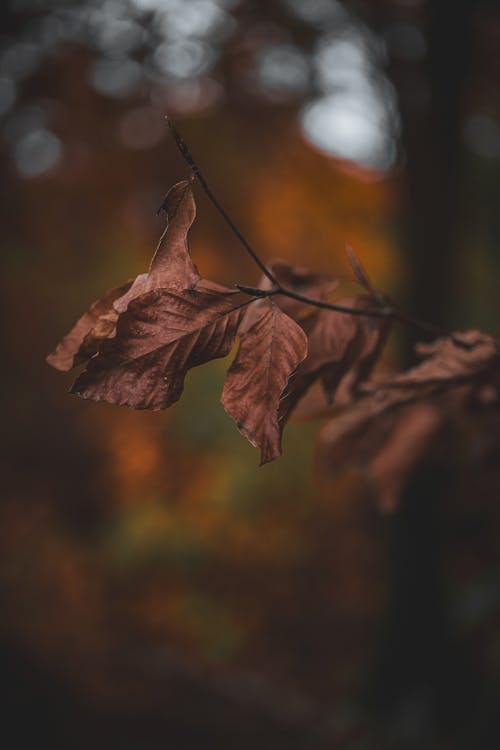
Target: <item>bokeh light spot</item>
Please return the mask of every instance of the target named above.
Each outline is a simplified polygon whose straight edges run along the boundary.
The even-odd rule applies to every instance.
[[[61,141],[51,132],[46,129],[42,128],[33,131],[25,136],[17,143],[14,153],[15,160],[18,171],[23,177],[35,177],[44,173],[55,166],[61,157],[62,151]]]
[[[347,16],[347,11],[338,0],[302,0],[286,0],[286,3],[294,15],[300,19],[314,25],[322,25],[329,22],[337,22],[343,19]]]
[[[154,106],[163,113],[166,111],[181,114],[192,114],[197,112],[206,111],[214,107],[223,99],[224,90],[220,82],[208,77],[202,76],[198,78],[174,83],[160,84],[152,87],[151,94],[151,100]]]
[[[98,45],[104,54],[110,56],[123,55],[139,47],[145,39],[145,32],[140,25],[130,20],[125,20],[117,18],[113,16],[103,16],[102,23],[97,27],[98,37]]]
[[[233,26],[232,19],[212,0],[171,1],[163,6],[159,5],[159,19],[162,30],[166,37],[176,41],[180,37],[196,37],[200,38],[208,36],[214,37]]]
[[[309,80],[309,67],[305,55],[298,49],[292,45],[286,44],[280,44],[264,49],[258,62],[258,75],[260,87],[267,93],[274,94],[302,93],[306,90]]]
[[[175,42],[163,42],[156,50],[153,56],[154,62],[158,71],[173,79],[183,79],[192,78],[208,71],[215,62],[215,54],[213,49],[207,45],[197,40],[187,39],[182,39]]]
[[[331,95],[320,98],[308,105],[304,110],[301,117],[303,130],[311,142],[317,147],[328,154],[341,158],[354,161],[366,167],[385,171],[394,165],[396,153],[394,141],[384,126],[384,115],[382,107],[369,98],[365,99],[346,95]]]
[[[142,76],[141,66],[133,60],[127,59],[112,60],[102,59],[97,61],[94,65],[91,77],[92,83],[95,89],[100,93],[116,97],[127,96],[135,89],[141,80]]]
[[[314,60],[319,86],[327,92],[338,87],[344,87],[369,83],[370,61],[362,41],[353,35],[347,37],[329,37],[319,43]]]

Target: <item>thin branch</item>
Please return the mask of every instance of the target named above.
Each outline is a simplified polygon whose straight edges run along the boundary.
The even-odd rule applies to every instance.
[[[269,291],[241,285],[236,285],[241,291],[257,298],[279,295],[285,296],[311,306],[351,315],[375,318],[389,319],[412,327],[436,336],[450,338],[456,346],[466,349],[472,348],[470,344],[457,337],[450,332],[414,317],[388,304],[386,299],[374,288],[359,260],[352,250],[348,247],[348,255],[359,282],[373,295],[374,301],[380,307],[373,309],[354,308],[311,298],[282,286],[274,275],[266,266],[227,213],[212,192],[187,146],[171,119],[167,115],[166,120],[175,142],[180,153],[192,171],[194,177],[212,203],[244,247],[246,251],[273,286]]]
[[[236,284],[239,290],[256,298],[261,298],[278,295],[285,296],[315,307],[355,316],[388,319],[416,328],[439,337],[446,337],[451,339],[455,345],[467,350],[473,349],[474,345],[465,341],[445,330],[409,315],[392,306],[388,306],[385,300],[385,306],[374,309],[355,308],[310,298],[283,287],[279,284],[268,290]]]
[[[395,307],[387,305],[387,301],[385,301],[385,306],[374,309],[353,308],[310,298],[279,286],[273,293],[280,294],[316,307],[353,315],[375,318],[391,319],[395,322],[398,322],[431,334],[440,337],[450,338],[455,345],[467,350],[473,349],[475,345],[461,339],[450,332],[405,313]]]
[[[357,316],[384,318],[392,318],[395,312],[394,308],[386,306],[374,309],[369,309],[355,308],[334,303],[330,303],[322,300],[313,299],[280,286],[275,292],[275,294],[280,294],[312,306],[320,308]]]
[[[277,284],[276,279],[263,262],[237,227],[210,189],[198,166],[194,160],[186,144],[170,118],[166,117],[167,122],[176,144],[180,152],[192,171],[194,176],[212,203],[242,244],[250,256],[264,274],[273,284]]]
[[[261,289],[239,284],[235,285],[239,290],[256,298],[264,298],[278,295],[285,296],[315,307],[352,315],[359,316],[385,318],[389,318],[393,317],[394,312],[393,308],[385,307],[372,310],[368,309],[355,308],[315,299],[302,295],[284,287],[278,282],[275,286],[270,289]]]

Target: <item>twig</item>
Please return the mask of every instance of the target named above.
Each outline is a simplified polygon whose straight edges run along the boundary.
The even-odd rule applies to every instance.
[[[396,312],[393,308],[388,306],[372,309],[355,308],[348,306],[341,305],[320,300],[313,299],[280,286],[280,287],[274,294],[280,294],[304,303],[318,308],[325,309],[356,316],[372,317],[379,318],[392,318]]]
[[[449,337],[455,345],[465,349],[472,349],[471,344],[460,339],[448,331],[414,317],[389,304],[387,300],[373,287],[365,271],[352,250],[348,247],[348,255],[359,282],[371,292],[375,303],[380,307],[370,309],[354,308],[311,298],[282,286],[274,275],[267,267],[235,224],[212,192],[187,146],[171,119],[167,115],[166,120],[175,142],[180,153],[190,168],[195,178],[207,196],[241,243],[249,255],[267,278],[273,285],[271,289],[266,290],[240,285],[236,285],[241,291],[257,298],[279,295],[285,296],[315,307],[351,315],[375,318],[389,319],[413,327],[440,337]]]
[[[277,284],[276,279],[256,253],[243,235],[226,212],[210,189],[199,168],[193,158],[187,146],[170,118],[166,117],[167,122],[179,151],[191,169],[196,179],[212,203],[237,237],[245,248],[247,252],[265,275],[273,284]]]
[[[360,260],[350,245],[346,243],[346,250],[347,256],[358,283],[365,288],[375,302],[382,306],[387,306],[387,300],[384,295],[379,292],[373,285],[369,277]]]
[[[279,295],[288,297],[312,306],[352,315],[385,318],[392,317],[395,311],[391,308],[387,307],[373,310],[369,310],[336,304],[310,298],[287,288],[278,283],[270,289],[261,289],[239,284],[235,285],[239,290],[256,298],[262,298]]]

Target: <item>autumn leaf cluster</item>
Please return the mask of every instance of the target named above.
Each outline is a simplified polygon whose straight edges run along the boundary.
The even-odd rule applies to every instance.
[[[385,379],[370,378],[391,328],[391,315],[370,315],[375,306],[384,304],[384,298],[375,291],[354,254],[350,259],[364,293],[339,301],[340,305],[353,310],[353,315],[323,305],[338,285],[337,279],[280,261],[270,262],[257,288],[227,287],[202,279],[189,254],[187,237],[197,213],[190,180],[177,183],[168,193],[162,206],[168,221],[148,271],[108,291],[85,312],[46,360],[62,372],[85,365],[70,390],[82,398],[140,409],[165,410],[180,398],[189,369],[230,353],[238,336],[238,351],[226,377],[220,401],[249,442],[260,449],[262,464],[280,456],[283,429],[294,409],[315,383],[320,383],[329,419],[320,432],[318,459],[324,473],[357,464],[369,469],[378,490],[382,507],[393,508],[411,471],[430,450],[446,425],[463,410],[496,406],[500,377],[500,340],[474,330],[418,347],[424,361],[408,371]]]

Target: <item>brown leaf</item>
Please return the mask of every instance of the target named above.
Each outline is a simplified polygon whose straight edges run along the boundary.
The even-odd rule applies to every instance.
[[[393,509],[412,472],[433,446],[442,426],[446,423],[453,425],[470,410],[484,404],[485,395],[496,403],[500,378],[500,345],[498,339],[476,331],[468,331],[453,336],[471,347],[458,346],[451,338],[438,339],[430,344],[420,344],[416,349],[427,358],[423,362],[404,373],[373,385],[373,398],[364,398],[353,408],[333,418],[321,431],[318,448],[319,467],[323,474],[354,466],[360,466],[368,468],[377,485],[380,505],[387,510]]]
[[[443,424],[443,414],[435,403],[424,401],[407,407],[401,411],[388,438],[371,460],[369,468],[378,493],[378,504],[381,509],[388,512],[394,511],[401,495],[413,471],[429,452]]]
[[[307,338],[302,328],[289,317],[272,300],[265,300],[262,314],[250,328],[241,334],[240,346],[236,358],[228,372],[221,400],[226,411],[236,422],[241,433],[255,446],[261,448],[261,465],[281,456],[281,437],[282,429],[279,423],[279,412],[280,400],[290,377],[307,353]]]
[[[444,388],[467,383],[479,385],[491,378],[500,380],[500,343],[498,339],[475,330],[453,334],[454,338],[468,344],[470,348],[457,345],[450,337],[438,339],[429,344],[419,344],[416,351],[425,357],[424,361],[406,372],[380,384],[378,388],[379,392],[398,390],[407,393],[409,398],[437,392]]]
[[[233,344],[244,306],[249,298],[241,293],[201,282],[196,288],[180,291],[159,289],[148,292],[133,300],[118,321],[115,338],[103,342],[96,357],[91,359],[86,370],[78,377],[71,391],[84,398],[142,409],[158,410],[168,407],[181,397],[186,373],[191,368],[228,354]]]
[[[99,345],[103,339],[110,337],[114,334],[118,314],[114,308],[114,302],[125,294],[133,284],[131,279],[123,285],[109,290],[99,299],[93,303],[90,307],[79,319],[70,331],[59,343],[54,351],[47,356],[47,362],[53,367],[62,371],[69,371],[75,366],[84,362],[97,352]]]
[[[301,326],[307,335],[308,339],[308,353],[306,358],[299,366],[289,382],[280,403],[279,415],[282,428],[300,399],[304,396],[311,385],[320,378],[328,379],[329,388],[332,392],[353,363],[353,356],[357,348],[357,323],[354,318],[348,315],[327,310],[317,310],[299,322]]]
[[[173,186],[167,194],[162,205],[167,217],[167,225],[161,237],[147,274],[137,276],[129,292],[115,303],[115,309],[120,313],[124,312],[131,300],[151,290],[160,288],[180,290],[191,288],[197,284],[200,279],[200,275],[190,256],[187,244],[187,238],[188,232],[196,216],[196,207],[190,182],[185,180]]]
[[[339,386],[335,376],[332,383],[328,376],[323,377],[322,382],[327,397],[331,402],[336,392],[336,399],[338,403],[346,403],[351,400],[352,396],[361,384],[369,379],[374,367],[379,359],[392,327],[392,321],[388,318],[361,316],[356,318],[356,347],[352,354],[352,366],[346,374]],[[359,296],[351,300],[345,300],[344,304],[362,309],[368,309],[373,308],[373,301],[365,296]]]
[[[308,355],[290,380],[280,404],[280,423],[282,428],[300,400],[316,380],[320,379],[328,403],[332,403],[338,387],[342,383],[350,401],[352,391],[361,381],[369,376],[385,342],[390,325],[385,319],[374,319],[354,316],[329,310],[317,310],[305,318],[300,318],[300,324],[308,336]],[[368,303],[365,297],[342,299],[338,303],[347,307],[365,307]]]
[[[162,207],[167,215],[168,224],[161,238],[147,274],[142,274],[120,286],[106,292],[77,322],[71,331],[61,341],[54,352],[47,357],[47,362],[57,369],[66,371],[84,362],[97,352],[100,342],[104,339],[114,336],[118,315],[126,310],[131,300],[152,289],[163,288],[180,290],[192,287],[199,281],[200,277],[190,257],[187,245],[187,233],[197,213],[191,187],[189,181],[182,181],[172,187],[165,198]]]
[[[365,398],[354,405],[335,414],[320,430],[318,437],[317,453],[318,467],[321,475],[327,477],[335,474],[340,470],[355,467],[365,467],[373,457],[383,441],[387,438],[392,426],[391,419],[387,420],[379,419],[383,409],[378,408],[371,398]]]
[[[356,468],[368,471],[374,483],[379,507],[387,513],[396,509],[399,498],[413,471],[429,452],[445,420],[445,415],[436,403],[426,401],[393,409],[387,408],[369,399],[363,399],[358,405],[331,419],[320,431],[317,450],[318,468],[324,477],[334,475],[341,470]]]

